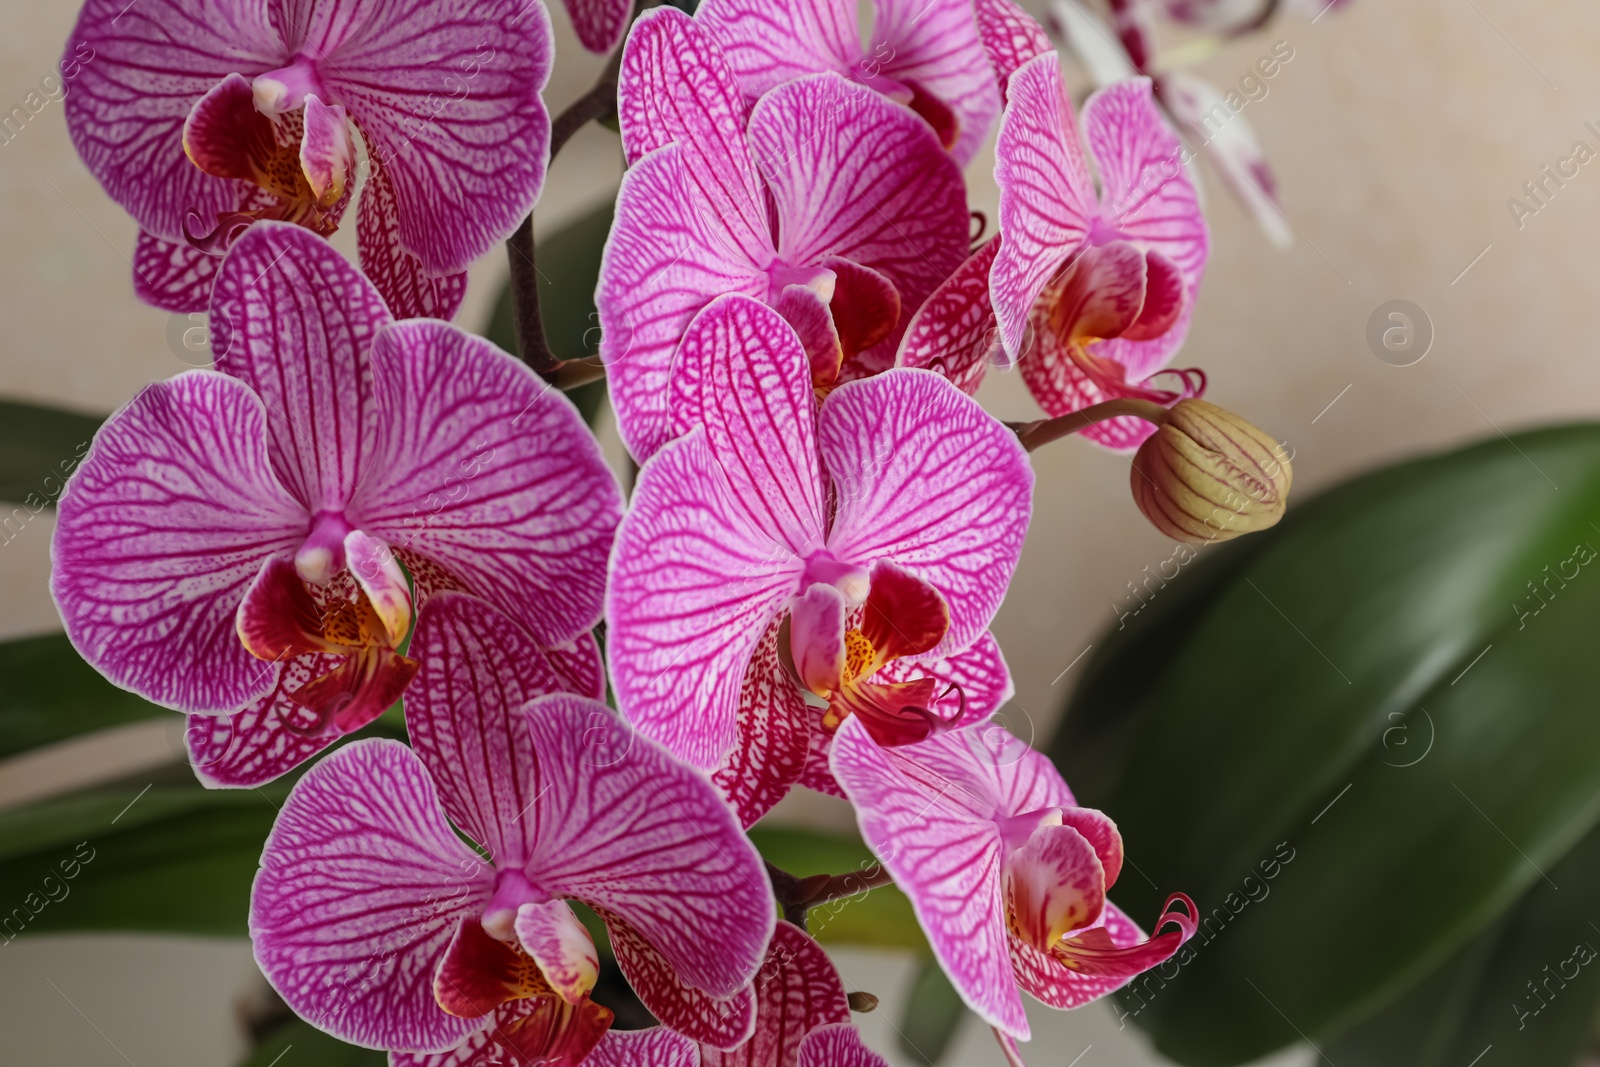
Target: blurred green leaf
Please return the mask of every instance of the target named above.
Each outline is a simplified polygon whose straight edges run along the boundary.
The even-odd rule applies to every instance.
[[[907,898],[898,888],[891,885],[817,907],[810,910],[807,923],[809,933],[823,944],[849,944],[909,950],[928,956],[930,951]],[[872,868],[876,863],[868,847],[857,837],[793,828],[756,826],[749,835],[765,859],[800,878],[818,874],[839,874]]]
[[[927,1065],[937,1064],[944,1056],[960,1024],[970,1014],[961,998],[939,964],[930,958],[920,964],[898,1028],[899,1047],[905,1055]]]
[[[106,930],[245,936],[249,891],[266,837],[289,786],[281,781],[258,790],[214,791],[195,785],[158,785],[98,790],[0,813],[0,900],[9,910],[0,916],[8,939],[19,933]]]
[[[1177,962],[1131,984],[1119,1003],[1167,1055],[1197,1067],[1244,1063],[1305,1035],[1328,1038],[1371,1014],[1440,964],[1514,901],[1592,827],[1600,813],[1600,728],[1591,649],[1600,600],[1600,427],[1579,426],[1532,432],[1367,475],[1294,509],[1282,525],[1148,586],[1148,606],[1105,639],[1050,751],[1084,803],[1107,810],[1120,824],[1131,864],[1112,895],[1139,920],[1152,920],[1169,890],[1189,891],[1202,911],[1202,931]]]
[[[598,282],[602,252],[611,226],[614,204],[606,203],[537,242],[535,253],[540,304],[547,341],[557,358],[572,359],[597,354],[599,331],[594,295]],[[519,355],[509,283],[501,289],[484,335],[507,352]],[[591,425],[606,390],[603,379],[567,393]]]
[[[58,498],[66,478],[82,459],[104,417],[71,412],[19,402],[0,401],[0,500],[24,505],[6,518],[4,539],[8,540],[21,530],[19,525]]]
[[[1600,915],[1600,831],[1593,831],[1544,878],[1538,879],[1518,903],[1432,975],[1376,1017],[1350,1031],[1326,1050],[1329,1060],[1351,1067],[1462,1067],[1492,1047],[1495,1055],[1483,1058],[1483,1064],[1534,1064],[1543,1067],[1572,1067],[1590,1047],[1596,1006],[1600,999],[1600,930],[1593,921]]]
[[[0,758],[95,730],[149,718],[177,715],[111,684],[79,656],[64,634],[52,634],[0,643]]]
[[[252,1053],[238,1063],[237,1067],[319,1067],[384,1067],[388,1062],[388,1054],[346,1044],[297,1018],[292,1018],[269,1033]]]

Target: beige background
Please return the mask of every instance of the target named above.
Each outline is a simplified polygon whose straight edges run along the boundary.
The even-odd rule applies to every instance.
[[[1199,68],[1219,86],[1236,81],[1278,40],[1288,40],[1296,55],[1246,113],[1275,165],[1296,243],[1275,251],[1207,175],[1214,253],[1182,364],[1206,368],[1213,399],[1243,413],[1294,446],[1297,495],[1398,457],[1548,421],[1600,415],[1600,364],[1594,357],[1600,163],[1589,165],[1519,230],[1505,202],[1582,140],[1600,150],[1584,121],[1600,121],[1600,9],[1582,0],[1414,0],[1404,6],[1361,0],[1315,24],[1285,19],[1269,34],[1231,44]],[[0,151],[0,393],[104,412],[124,402],[141,386],[188,366],[168,340],[168,316],[137,304],[128,285],[134,228],[77,162],[55,103]],[[0,947],[0,1029],[7,1063],[226,1067],[241,1050],[232,1010],[256,982],[245,944],[140,938],[54,938]],[[1012,595],[995,625],[1018,681],[1010,719],[1020,734],[1046,737],[1073,676],[1067,669],[1110,621],[1125,584],[1172,549],[1141,521],[1128,499],[1125,461],[1071,440],[1039,452],[1036,518]],[[115,763],[124,769],[171,758],[171,740],[160,726],[0,768],[0,804],[62,787]],[[53,67],[76,12],[72,4],[0,0],[0,103],[17,103]],[[46,591],[50,519],[44,515],[0,551],[0,636],[39,632],[57,625]],[[1033,1063],[1088,1066],[1151,1063],[1137,1038],[1117,1032],[1108,1012],[1095,1008],[1064,1016],[1041,1012]],[[538,218],[544,229],[609,194],[621,171],[614,137],[591,128],[556,162]],[[1437,331],[1430,355],[1414,367],[1394,368],[1375,359],[1363,338],[1369,314],[1395,297],[1421,304]],[[851,986],[883,993],[886,1009],[864,1023],[876,1045],[886,1050],[906,961],[851,952],[842,958]],[[560,60],[550,97],[557,108],[589,82],[594,64],[575,49],[559,11]],[[505,268],[497,256],[478,267],[461,321],[476,325]],[[1034,409],[1013,377],[986,385],[984,399],[1004,417],[1033,417]],[[999,1063],[986,1034],[969,1026],[952,1063]],[[974,205],[994,214],[988,157],[971,169]],[[796,803],[787,817],[838,820],[838,809]]]

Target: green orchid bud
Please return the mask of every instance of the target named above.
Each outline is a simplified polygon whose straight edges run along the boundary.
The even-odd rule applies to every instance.
[[[1132,463],[1131,484],[1137,506],[1157,529],[1176,540],[1193,543],[1224,541],[1273,526],[1283,516],[1292,479],[1290,460],[1284,447],[1257,427],[1230,412],[1205,401],[1184,398],[1169,409],[1154,434],[1140,446]]]

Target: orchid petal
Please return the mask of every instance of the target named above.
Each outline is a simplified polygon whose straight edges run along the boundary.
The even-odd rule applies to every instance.
[[[192,0],[166,0],[129,7],[124,0],[89,0],[82,8],[61,65],[78,71],[64,100],[67,127],[84,162],[106,190],[152,236],[171,243],[183,242],[185,218],[192,212],[207,220],[238,207],[240,183],[207,174],[184,157],[181,130],[195,102],[231,73],[260,73],[285,63],[293,48],[276,29],[266,4],[211,5]]]
[[[389,170],[378,159],[369,144],[369,174],[362,191],[357,211],[357,248],[362,271],[372,282],[396,318],[428,317],[449,320],[453,318],[465,295],[467,275],[463,272],[429,276],[420,259],[402,247],[399,237],[399,208]]]
[[[997,826],[974,811],[960,789],[953,791],[917,773],[916,765],[894,755],[905,751],[919,757],[924,748],[941,744],[939,737],[909,749],[882,750],[859,720],[852,716],[839,728],[832,743],[831,769],[856,808],[863,837],[909,898],[936,957],[967,1005],[985,1021],[1023,1039],[1030,1031],[1009,965],[1004,909],[1000,891],[1001,844]]]
[[[676,9],[662,6],[639,17],[624,49],[618,96],[619,121],[627,160],[636,164],[645,153],[675,143],[682,157],[681,183],[673,192],[686,209],[700,215],[699,227],[737,260],[764,266],[771,257],[772,230],[767,203],[744,134],[747,111],[731,71],[714,39],[698,21]]]
[[[757,1008],[753,985],[746,985],[728,998],[715,998],[684,983],[664,956],[624,920],[601,909],[600,913],[605,922],[618,967],[643,1004],[663,1025],[704,1045],[720,1049],[732,1049],[747,1041],[755,1030]]]
[[[774,922],[771,890],[761,860],[731,811],[701,774],[679,763],[648,741],[637,737],[601,703],[560,694],[535,700],[525,718],[534,751],[536,798],[528,815],[532,851],[525,865],[529,879],[556,895],[571,897],[620,917],[660,952],[683,981],[714,996],[731,996],[755,976]]]
[[[405,717],[411,744],[436,781],[443,805],[457,827],[488,850],[500,867],[517,867],[526,856],[527,811],[534,798],[530,757],[524,746],[520,710],[533,698],[563,690],[561,682],[529,636],[515,621],[489,604],[464,594],[445,592],[431,598],[421,612],[409,650],[423,665],[405,700]]]
[[[814,0],[777,4],[760,0],[704,0],[696,14],[696,21],[703,22],[716,35],[747,102],[753,105],[768,92],[787,81],[828,70],[849,77],[864,61],[855,0]]]
[[[911,314],[967,256],[970,223],[963,180],[958,166],[923,122],[883,97],[865,92],[836,75],[822,73],[784,84],[762,98],[752,113],[749,128],[750,146],[769,186],[779,216],[780,256],[788,263],[817,263],[835,255],[884,275],[899,292],[903,319],[883,345],[887,363]]]
[[[523,903],[516,911],[515,930],[522,947],[536,962],[545,980],[556,993],[569,1003],[578,1004],[593,989],[600,973],[596,946],[570,907],[563,900]]]
[[[1005,351],[1014,359],[1023,353],[1028,316],[1049,282],[1066,262],[1083,247],[1099,209],[1055,52],[1035,56],[1016,70],[1009,83],[1009,102],[1002,120],[996,150],[995,179],[1000,191],[999,226],[1002,242],[989,276],[994,306]]]
[[[618,194],[615,222],[604,251],[596,300],[602,333],[599,352],[607,367],[608,385],[620,435],[631,454],[642,463],[673,438],[667,400],[674,351],[693,317],[715,297],[726,292],[765,297],[770,249],[754,260],[732,240],[710,209],[685,192],[693,187],[689,159],[678,145],[660,149],[627,170]]]
[[[272,466],[285,488],[311,511],[342,511],[372,458],[377,430],[367,349],[389,315],[379,295],[359,272],[321,237],[289,223],[258,222],[245,231],[224,260],[213,290],[211,318],[217,369],[247,383],[265,403]]]
[[[618,93],[619,121],[626,159],[632,165],[650,152],[676,142],[690,162],[686,191],[692,189],[748,256],[765,250],[770,240],[765,202],[743,133],[748,111],[723,51],[701,21],[673,8],[663,7],[645,12],[635,24],[624,49]]]
[[[284,1000],[304,1019],[346,1041],[368,1047],[441,1051],[452,1047],[480,1024],[448,1015],[434,1002],[433,973],[462,920],[475,919],[489,899],[493,872],[449,827],[424,764],[399,742],[369,739],[353,742],[313,766],[291,791],[267,840],[251,895],[250,928],[257,963]]]
[[[1182,73],[1175,73],[1162,77],[1163,99],[1195,144],[1211,149],[1209,157],[1226,186],[1277,248],[1286,248],[1293,242],[1293,232],[1280,207],[1276,179],[1248,120],[1227,107],[1222,93],[1201,79]],[[1219,123],[1216,117],[1218,107],[1228,116]]]
[[[208,788],[255,788],[274,780],[323,751],[344,736],[337,730],[318,730],[318,715],[287,695],[340,666],[342,656],[324,654],[296,658],[282,665],[273,691],[232,715],[190,715],[184,737],[194,775]]]
[[[998,351],[998,330],[989,293],[990,270],[1000,245],[998,236],[985,242],[935,290],[910,321],[896,357],[896,366],[928,369],[938,373],[969,395],[975,395],[987,369],[987,362]]]
[[[735,502],[753,526],[774,542],[788,546],[797,554],[806,554],[821,546],[825,523],[814,423],[816,406],[805,352],[780,313],[744,296],[723,296],[714,301],[692,321],[679,348],[673,371],[674,430],[678,436],[703,423],[708,446],[727,481]]]
[[[914,96],[911,107],[928,118],[928,111],[919,105],[924,95],[955,120],[955,138],[944,140],[957,164],[966,165],[983,145],[1000,110],[1000,98],[991,63],[979,33],[972,0],[875,0],[876,17],[871,44],[861,66],[912,87]]]
[[[544,655],[562,682],[562,690],[599,700],[605,700],[608,688],[605,662],[594,634],[590,632],[581,635],[568,645],[544,650]]]
[[[590,630],[600,616],[606,559],[621,509],[620,492],[595,440],[571,402],[521,363],[482,339],[439,321],[409,321],[380,331],[372,355],[378,404],[385,414],[377,462],[351,506],[352,520],[374,536],[443,563],[467,588],[513,616],[543,646],[561,645]]]
[[[160,239],[141,229],[136,241],[133,262],[134,290],[139,299],[162,310],[178,314],[189,314],[197,327],[209,333],[198,313],[207,311],[212,285],[222,261],[220,257],[201,252],[185,242],[171,242]]]
[[[993,68],[1003,101],[1010,76],[1022,64],[1038,55],[1052,50],[1048,37],[1037,21],[1012,0],[975,0],[975,13],[981,41]]]
[[[628,27],[633,8],[633,0],[563,0],[579,40],[585,49],[598,54],[608,54],[618,44]]]
[[[436,4],[414,0],[408,4],[314,5],[308,36],[321,52],[318,68],[330,96],[348,108],[373,148],[373,157],[387,171],[395,197],[398,241],[433,276],[460,272],[515,230],[532,207],[544,181],[551,121],[541,98],[553,63],[552,32],[545,5],[514,0],[485,0],[472,6],[470,17],[448,17]]]
[[[251,656],[236,636],[234,615],[266,558],[291,552],[308,525],[307,513],[275,481],[268,460],[266,419],[260,402],[244,385],[214,372],[192,371],[148,387],[103,426],[62,496],[52,548],[51,589],[69,636],[80,653],[114,683],[178,711],[231,712],[273,691],[277,669]]]
[[[700,1049],[694,1041],[663,1026],[656,1026],[643,1030],[629,1031],[609,1030],[586,1062],[589,1067],[699,1067],[702,1062]]]
[[[755,1031],[748,1041],[728,1053],[713,1049],[702,1049],[702,1067],[766,1067],[793,1064],[805,1037],[819,1027],[849,1022],[849,1006],[839,972],[819,944],[798,927],[786,922],[777,923],[761,970],[754,981],[757,1005]],[[825,1067],[838,1067],[838,1060],[824,1060]]]
[[[819,448],[836,487],[838,506],[828,546],[837,558],[865,563],[888,557],[938,590],[949,606],[950,628],[939,648],[946,653],[968,647],[986,629],[1000,603],[1019,556],[1030,514],[1033,476],[1026,454],[1013,433],[951,384],[930,371],[895,368],[873,378],[847,383],[833,392],[821,409],[818,425]]]
[[[889,1067],[888,1061],[865,1046],[858,1030],[850,1023],[838,1023],[821,1027],[808,1034],[799,1045],[796,1062],[797,1067]]]
[[[789,671],[780,660],[778,644],[782,623],[775,620],[752,652],[740,696],[737,718],[737,741],[712,776],[712,781],[733,806],[745,828],[752,826],[783,798],[799,780],[807,762],[816,713],[806,704]]]
[[[1191,293],[1200,284],[1209,250],[1209,236],[1195,190],[1183,162],[1184,147],[1155,106],[1151,81],[1145,77],[1114,84],[1095,93],[1085,104],[1082,115],[1086,139],[1102,179],[1105,223],[1144,248],[1157,250],[1178,266]]]
[[[712,768],[722,761],[736,742],[736,713],[753,648],[796,590],[804,565],[798,556],[751,523],[712,455],[704,429],[698,429],[660,450],[641,470],[629,512],[618,530],[607,593],[608,657],[619,709],[644,733],[696,767]]]

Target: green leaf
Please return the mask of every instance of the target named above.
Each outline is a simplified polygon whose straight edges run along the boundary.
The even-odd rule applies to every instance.
[[[853,897],[843,898],[810,910],[807,925],[810,934],[823,944],[849,944],[910,950],[927,956],[931,952],[906,896],[895,886],[884,886]],[[871,852],[858,837],[784,827],[755,827],[748,834],[766,860],[800,878],[818,874],[841,874],[876,866]]]
[[[1593,696],[1593,622],[1600,614],[1600,427],[1578,426],[1533,432],[1370,474],[1295,509],[1281,526],[1152,585],[1148,609],[1097,643],[1095,662],[1050,751],[1083,803],[1105,809],[1121,826],[1131,863],[1112,895],[1139,920],[1151,921],[1169,890],[1192,893],[1206,921],[1182,959],[1129,985],[1119,1003],[1168,1056],[1196,1066],[1246,1063],[1300,1037],[1326,1038],[1369,1016],[1460,948],[1564,855],[1600,818],[1600,722]]]
[[[598,354],[599,329],[594,294],[598,282],[602,252],[611,227],[614,205],[608,202],[537,242],[535,253],[541,314],[547,341],[558,358],[571,359]],[[514,324],[512,299],[508,282],[499,295],[484,336],[509,353],[519,354]],[[596,381],[567,393],[591,425],[605,392],[605,381]]]
[[[898,1031],[900,1049],[906,1056],[931,1067],[943,1058],[958,1028],[969,1013],[962,999],[938,963],[928,958],[920,964]]]
[[[251,1054],[239,1062],[238,1067],[332,1067],[384,1067],[388,1062],[388,1054],[346,1044],[297,1018],[292,1018],[269,1033]]]
[[[4,525],[6,541],[15,536],[21,524],[58,498],[66,479],[83,457],[104,418],[18,402],[0,401],[0,499],[23,505],[9,516]]]
[[[0,758],[91,731],[150,718],[176,715],[112,684],[81,658],[63,634],[52,634],[0,643]]]
[[[1570,1067],[1589,1049],[1596,1006],[1600,1001],[1600,930],[1594,923],[1600,912],[1600,832],[1593,831],[1544,878],[1538,879],[1518,903],[1432,975],[1376,1017],[1350,1031],[1325,1051],[1332,1062],[1363,1067],[1462,1067],[1492,1048],[1495,1052],[1484,1064],[1518,1063]]]
[[[20,933],[103,930],[245,936],[249,891],[265,839],[289,786],[281,781],[258,790],[211,791],[194,784],[97,790],[0,813],[0,900],[13,903],[12,911],[0,917],[7,940]]]

